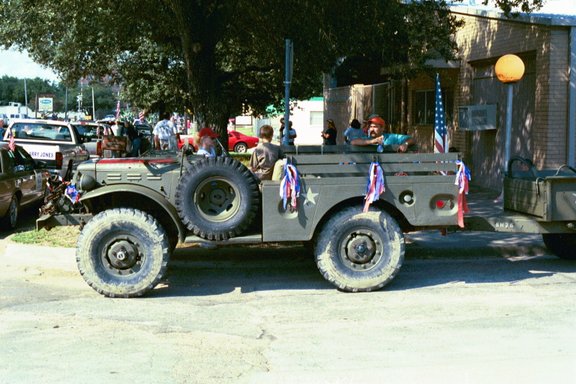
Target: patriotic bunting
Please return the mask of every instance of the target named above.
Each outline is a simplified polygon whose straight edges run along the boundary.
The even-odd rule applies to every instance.
[[[300,178],[297,170],[295,166],[287,162],[284,166],[283,175],[280,186],[280,196],[283,202],[283,207],[285,210],[289,208],[291,212],[296,211],[297,209],[297,200],[300,194]]]
[[[458,187],[458,225],[462,228],[464,228],[464,214],[469,212],[469,209],[467,205],[466,196],[469,191],[469,182],[471,179],[471,174],[469,170],[462,161],[458,160],[456,162],[458,169],[456,175],[455,183]]]
[[[374,201],[378,200],[380,196],[385,190],[385,180],[384,173],[381,167],[378,162],[372,162],[369,169],[369,174],[368,181],[366,189],[366,195],[365,199],[366,201],[364,207],[363,212],[368,212],[369,207]]]

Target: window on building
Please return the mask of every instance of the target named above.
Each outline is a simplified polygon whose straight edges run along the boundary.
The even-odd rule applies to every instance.
[[[323,118],[324,112],[322,111],[311,111],[310,114],[310,123],[309,121],[310,126],[322,126],[323,124]]]
[[[419,125],[433,125],[435,116],[435,90],[419,90],[414,92],[413,106],[413,114],[414,124]],[[452,111],[453,103],[450,93],[445,90],[442,90],[442,97],[445,113],[446,111],[446,121],[447,123],[451,120],[450,113]]]

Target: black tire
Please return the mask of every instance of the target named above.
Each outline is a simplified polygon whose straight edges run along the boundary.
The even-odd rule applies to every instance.
[[[7,229],[12,230],[16,228],[18,223],[19,213],[20,208],[19,205],[19,200],[17,196],[13,195],[10,202],[6,215],[2,218],[1,222],[2,226],[6,227]]]
[[[253,222],[259,207],[259,195],[258,182],[255,177],[243,164],[229,157],[209,158],[193,163],[182,177],[176,191],[176,206],[183,223],[196,235],[209,240],[223,240],[240,235]]]
[[[330,218],[323,227],[319,234],[316,246],[316,260],[318,268],[324,277],[342,291],[357,292],[378,290],[391,281],[399,271],[404,259],[404,239],[402,231],[394,219],[385,212],[375,211],[363,213],[361,208],[352,207],[341,211]]]
[[[542,234],[543,241],[547,248],[560,258],[570,260],[576,260],[576,234],[570,233],[562,233],[558,234],[554,233],[552,234]]]
[[[241,153],[246,153],[248,149],[248,145],[247,144],[243,142],[238,142],[240,143],[236,143],[234,147],[234,152]]]
[[[119,208],[104,211],[93,217],[85,226],[81,232],[77,244],[76,259],[78,268],[85,281],[95,290],[104,296],[129,298],[140,296],[155,287],[162,278],[166,270],[170,255],[170,246],[165,231],[151,215],[135,209]]]

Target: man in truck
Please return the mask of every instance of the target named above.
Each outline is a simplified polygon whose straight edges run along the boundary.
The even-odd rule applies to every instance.
[[[385,130],[386,124],[383,118],[379,116],[372,116],[368,121],[368,127],[367,136],[361,138],[353,139],[350,144],[355,145],[365,146],[370,145],[377,145],[377,152],[384,152],[385,147],[391,148],[398,152],[406,152],[411,146],[415,144],[415,140],[411,136],[407,135],[392,133],[386,133]]]

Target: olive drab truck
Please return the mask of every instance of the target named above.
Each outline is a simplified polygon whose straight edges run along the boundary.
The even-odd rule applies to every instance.
[[[368,153],[371,148],[347,146],[299,146],[288,150],[282,179],[260,181],[240,162],[226,155],[210,158],[184,153],[159,153],[137,158],[111,158],[93,159],[80,164],[71,179],[54,186],[37,222],[38,229],[64,225],[81,225],[81,231],[77,243],[76,258],[79,271],[87,283],[98,292],[109,297],[140,297],[160,282],[169,264],[171,254],[179,243],[209,243],[214,246],[244,244],[302,242],[311,249],[322,276],[340,290],[353,292],[377,290],[385,286],[398,274],[404,259],[404,234],[413,231],[464,227],[469,230],[542,233],[546,244],[561,257],[573,258],[576,240],[576,171],[569,167],[551,171],[539,171],[529,164],[528,170],[517,172],[509,171],[505,179],[505,210],[496,217],[463,217],[465,204],[462,187],[456,180],[464,167],[457,153],[436,154],[416,153]]]

